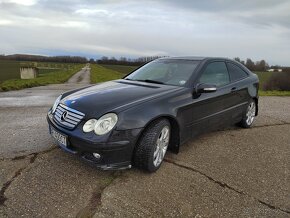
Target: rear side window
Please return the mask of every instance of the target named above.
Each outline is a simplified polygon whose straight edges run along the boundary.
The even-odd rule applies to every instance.
[[[202,83],[212,84],[217,86],[219,87],[228,84],[230,81],[229,76],[226,65],[224,62],[211,62],[213,63],[208,64],[201,76],[199,82]]]
[[[231,63],[227,63],[228,68],[230,76],[232,82],[235,81],[242,79],[248,76],[248,74],[246,72],[236,65]]]

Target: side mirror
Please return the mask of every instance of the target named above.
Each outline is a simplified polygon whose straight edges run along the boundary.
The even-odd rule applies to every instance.
[[[196,93],[208,93],[215,92],[217,90],[217,86],[212,84],[208,84],[202,83],[203,84],[198,84],[196,88]]]

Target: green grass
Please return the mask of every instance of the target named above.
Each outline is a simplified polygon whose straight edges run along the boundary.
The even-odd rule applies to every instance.
[[[265,82],[269,79],[273,72],[255,72],[253,73],[257,74],[258,77],[260,82],[260,89],[262,89]]]
[[[110,80],[118,79],[123,77],[124,75],[137,68],[137,66],[132,66],[112,65],[91,65],[91,82],[94,83],[102,82]],[[254,72],[258,75],[260,82],[260,86],[259,95],[262,96],[290,96],[290,91],[262,91],[263,84],[268,80],[273,72]]]
[[[279,90],[267,91],[259,90],[259,95],[262,96],[290,96],[290,91],[277,91]]]
[[[77,72],[82,68],[82,64],[73,64],[51,63],[37,63],[37,66],[40,67],[39,72],[39,77],[34,79],[24,80],[19,79],[20,77],[19,68],[22,62],[14,61],[6,61],[0,60],[0,91],[4,91],[15,90],[32,87],[45,85],[50,84],[55,84],[62,83],[68,80],[73,74]],[[97,83],[121,78],[132,71],[138,67],[136,66],[110,65],[101,65],[91,64],[91,83]],[[270,77],[273,72],[255,72],[258,76],[260,81],[260,85],[259,96],[290,96],[290,91],[265,91],[261,90],[264,84]],[[49,67],[54,68],[63,68],[61,69],[44,69]]]
[[[134,66],[118,65],[113,65],[103,64],[100,66],[102,66],[109,69],[125,74],[125,75],[130,73],[134,70],[140,66]]]
[[[18,61],[12,61],[4,60],[0,60],[0,83],[6,80],[13,79],[20,79],[20,62]]]
[[[75,65],[69,69],[63,69],[56,71],[55,71],[49,73],[39,74],[39,77],[38,77],[34,79],[26,79],[28,80],[17,79],[7,80],[1,83],[0,84],[0,91],[18,90],[20,89],[51,84],[56,84],[63,83],[68,80],[71,76],[80,70],[83,66],[82,64],[77,64]]]
[[[90,74],[91,79],[91,83],[98,83],[122,78],[125,75],[121,73],[108,68],[106,68],[96,64],[92,64],[90,65],[91,69],[91,76]]]
[[[21,61],[20,64],[21,67],[30,67],[45,68],[60,69],[69,68],[73,66],[75,64],[71,63],[66,63],[50,62],[39,62],[25,61]]]
[[[67,63],[63,63],[43,62],[38,62],[20,61],[0,60],[0,83],[5,81],[7,80],[16,79],[20,79],[20,67],[31,66],[38,67],[39,69],[39,74],[43,74],[50,73],[58,71],[62,69],[68,69],[72,68],[75,64]]]
[[[47,68],[49,69],[43,68],[39,68],[39,72],[38,70],[39,75],[43,75],[49,73],[55,72],[60,70],[62,69],[51,69]]]
[[[123,66],[123,69],[131,67],[131,69],[136,68],[135,66],[131,66],[111,65],[92,65],[91,63],[91,83],[95,83],[122,78],[124,75],[124,73],[120,73],[120,70]],[[290,96],[290,91],[265,91],[259,90],[259,95],[262,96]],[[260,82],[260,89],[261,89],[266,80],[271,76],[272,72],[254,72],[258,75]]]
[[[271,76],[271,75],[276,72],[253,72],[259,77],[260,85],[259,95],[262,96],[290,96],[290,91],[277,91],[279,90],[265,91],[263,90],[263,86],[265,83]]]

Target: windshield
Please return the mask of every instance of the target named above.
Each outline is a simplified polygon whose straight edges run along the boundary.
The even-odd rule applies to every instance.
[[[152,83],[165,84],[170,85],[183,86],[189,79],[192,75],[195,69],[199,63],[199,61],[183,60],[158,60],[149,63],[138,69],[126,77],[124,79],[131,80],[142,81]]]

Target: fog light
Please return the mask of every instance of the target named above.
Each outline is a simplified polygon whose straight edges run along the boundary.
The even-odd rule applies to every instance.
[[[93,155],[96,159],[100,159],[101,155],[97,153],[93,153]]]

